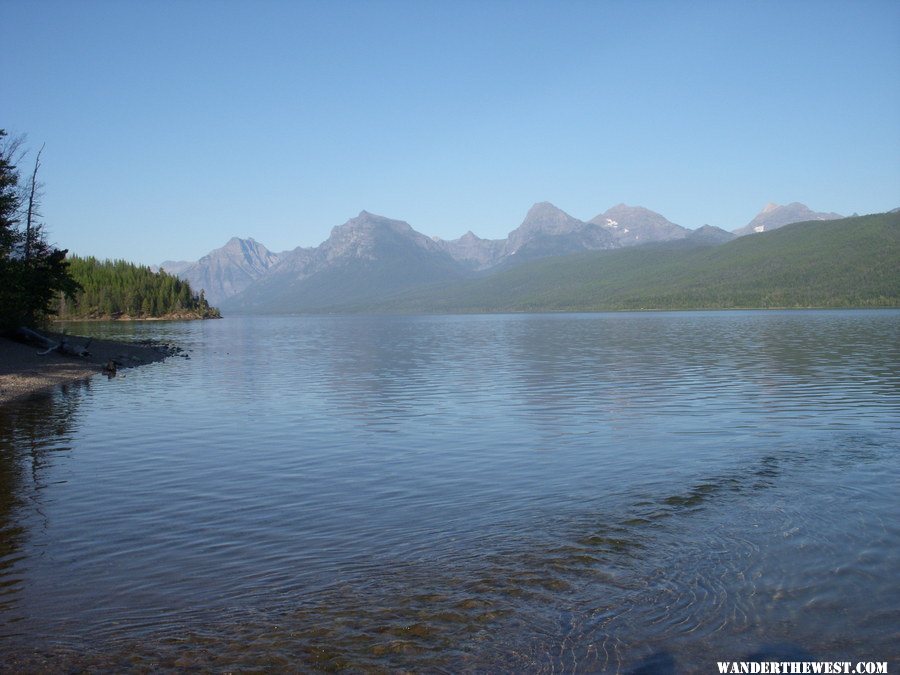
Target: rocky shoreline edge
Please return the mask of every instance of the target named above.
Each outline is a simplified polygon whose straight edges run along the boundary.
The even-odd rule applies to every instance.
[[[35,343],[29,344],[5,336],[0,338],[0,406],[32,395],[51,392],[59,386],[85,380],[102,373],[112,376],[122,369],[158,362],[173,356],[190,357],[178,346],[154,341],[127,342],[97,339],[40,330],[39,335],[54,343],[65,343],[66,350],[52,349],[48,351]]]

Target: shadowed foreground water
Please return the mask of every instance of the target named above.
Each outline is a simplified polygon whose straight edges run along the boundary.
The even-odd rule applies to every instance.
[[[104,336],[131,334],[177,342],[192,355],[14,405],[0,413],[0,655],[6,669],[244,668],[457,671],[624,671],[650,664],[660,671],[703,671],[779,643],[817,660],[897,660],[900,641],[900,460],[900,312],[754,312],[444,317],[309,317],[233,319],[203,323],[95,324],[74,328]]]

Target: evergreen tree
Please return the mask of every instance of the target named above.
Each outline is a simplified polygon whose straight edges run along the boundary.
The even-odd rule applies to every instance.
[[[33,324],[52,312],[54,303],[59,293],[70,296],[79,288],[67,271],[66,251],[57,249],[48,244],[41,227],[34,219],[37,214],[39,192],[36,183],[39,164],[37,159],[29,183],[23,188],[20,184],[16,162],[22,158],[21,139],[8,139],[5,131],[0,129],[0,330],[6,330],[22,324]],[[21,231],[21,215],[26,213],[27,233]]]

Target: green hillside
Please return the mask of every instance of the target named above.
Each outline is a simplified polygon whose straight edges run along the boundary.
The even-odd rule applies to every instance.
[[[716,247],[684,241],[545,259],[529,263],[483,278],[395,297],[369,309],[385,311],[468,312],[529,311],[577,311],[661,309],[849,307],[900,307],[900,214],[890,213],[834,220],[798,223],[769,232],[746,236]]]
[[[128,318],[133,319],[160,318],[184,319],[195,318],[215,318],[219,316],[218,310],[209,306],[202,294],[196,296],[188,283],[164,272],[153,272],[148,267],[136,265],[125,261],[99,261],[92,257],[84,258],[73,256],[67,259],[69,273],[81,287],[73,299],[61,298],[58,313],[58,319]]]

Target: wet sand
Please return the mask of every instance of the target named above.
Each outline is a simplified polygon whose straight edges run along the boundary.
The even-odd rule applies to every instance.
[[[44,349],[5,338],[0,338],[0,405],[33,394],[52,391],[55,387],[89,378],[103,371],[104,366],[112,360],[116,361],[119,369],[160,361],[180,350],[165,345],[153,345],[93,339],[87,348],[90,356],[82,358],[64,355],[54,351],[44,355],[38,354]],[[89,338],[66,335],[69,344],[75,346],[85,344]],[[56,340],[62,338],[62,334],[41,330],[41,334]]]

